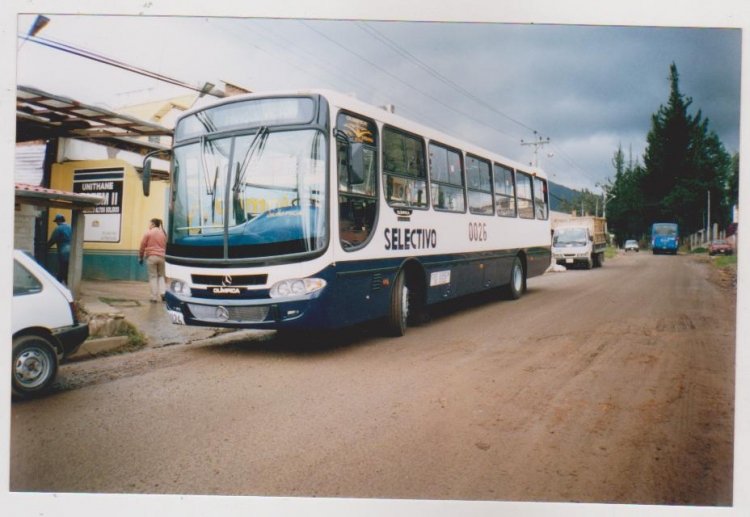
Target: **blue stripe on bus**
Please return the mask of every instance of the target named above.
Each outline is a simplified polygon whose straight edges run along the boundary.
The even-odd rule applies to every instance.
[[[268,319],[262,323],[247,325],[256,328],[335,328],[348,326],[384,316],[387,312],[396,275],[407,261],[418,258],[398,257],[394,258],[339,262],[328,266],[312,276],[324,279],[328,285],[323,291],[307,300],[282,301],[269,298],[258,298],[259,290],[244,300],[253,305],[259,304],[273,308]],[[422,280],[426,290],[425,297],[428,305],[507,284],[510,280],[510,271],[513,260],[520,250],[506,250],[456,254],[422,256],[417,259],[424,273]],[[523,250],[526,255],[528,277],[540,275],[546,270],[550,263],[551,252],[549,247],[537,247]],[[432,273],[451,271],[449,281],[435,286],[429,286]],[[219,305],[222,300],[204,298],[206,304]],[[285,318],[288,311],[297,312],[299,316]],[[190,320],[189,324],[208,324]],[[240,302],[240,298],[234,298],[234,302]]]

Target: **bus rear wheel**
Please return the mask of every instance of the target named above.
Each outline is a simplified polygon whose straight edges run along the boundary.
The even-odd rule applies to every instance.
[[[402,336],[406,333],[408,314],[409,316],[409,290],[406,284],[405,272],[402,270],[397,275],[392,288],[389,308],[386,320],[386,328],[389,335],[396,337]]]
[[[514,257],[511,269],[510,282],[507,287],[507,293],[509,298],[515,300],[521,297],[525,289],[525,278],[523,266],[520,257]]]

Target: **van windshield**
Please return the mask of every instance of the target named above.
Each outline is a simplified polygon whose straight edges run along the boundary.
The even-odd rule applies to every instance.
[[[587,232],[585,228],[558,228],[554,234],[553,245],[585,246],[587,242]]]

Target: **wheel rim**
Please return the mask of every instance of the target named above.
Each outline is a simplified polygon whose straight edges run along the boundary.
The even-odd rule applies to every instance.
[[[38,347],[30,347],[17,356],[14,365],[14,375],[17,383],[26,388],[34,388],[44,384],[51,371],[52,366],[51,361],[47,353],[42,349]]]
[[[520,292],[522,288],[523,280],[523,274],[522,269],[519,264],[516,263],[514,266],[513,275],[513,287],[516,292]]]

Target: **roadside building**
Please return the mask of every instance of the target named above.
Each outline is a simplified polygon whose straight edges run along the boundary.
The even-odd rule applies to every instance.
[[[146,270],[138,265],[137,255],[141,236],[151,217],[165,218],[168,187],[168,160],[154,160],[155,172],[149,198],[143,196],[140,177],[143,158],[149,152],[165,152],[171,142],[171,128],[122,113],[118,113],[25,86],[17,86],[17,145],[15,177],[21,188],[16,189],[16,214],[15,231],[24,248],[33,253],[38,262],[55,272],[57,249],[48,250],[46,244],[54,228],[53,220],[57,213],[76,223],[73,230],[82,234],[73,240],[78,243],[80,260],[82,277],[88,279],[147,280]],[[82,204],[37,204],[32,207],[27,201],[32,194],[38,197],[44,192],[48,196],[71,200],[87,200]],[[165,142],[148,140],[155,137],[165,137]],[[181,108],[165,101],[171,107],[167,111]]]
[[[57,249],[48,250],[46,244],[54,228],[53,218],[60,212],[69,222],[73,219],[75,210],[81,209],[81,242],[82,278],[93,280],[147,280],[147,270],[137,262],[140,241],[150,219],[156,217],[168,222],[169,163],[168,152],[172,142],[172,132],[176,119],[185,111],[212,100],[199,92],[168,99],[133,105],[113,111],[25,86],[17,87],[17,111],[16,182],[33,187],[39,187],[85,199],[95,195],[103,199],[99,204],[68,208],[58,206],[55,210],[26,207],[24,203],[18,204],[16,233],[26,235],[26,242],[33,235],[33,253],[36,259],[54,272]],[[156,159],[152,160],[152,179],[149,196],[144,196],[142,186],[142,167],[144,156],[156,152]],[[223,96],[239,95],[250,91],[232,84],[223,83]]]

